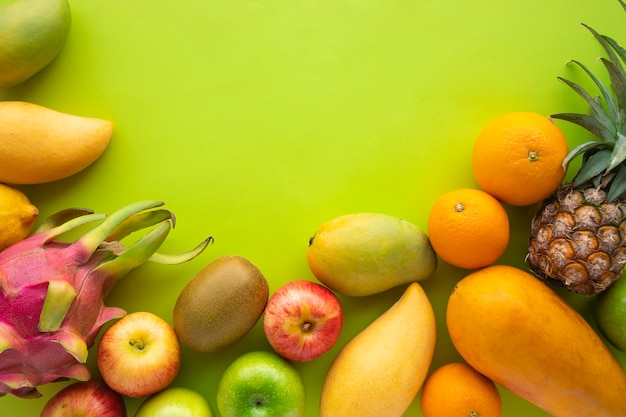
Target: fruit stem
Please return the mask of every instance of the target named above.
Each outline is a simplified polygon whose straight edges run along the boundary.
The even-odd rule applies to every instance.
[[[464,210],[464,205],[461,203],[457,203],[455,206],[455,210],[460,213],[461,212]]]
[[[306,332],[310,331],[313,325],[309,321],[305,322],[301,325],[301,329]]]
[[[143,341],[134,339],[130,339],[129,344],[130,346],[135,348],[139,350],[143,350],[145,346],[144,345]]]
[[[532,162],[538,161],[539,160],[538,153],[535,151],[529,151],[528,156],[529,160]]]

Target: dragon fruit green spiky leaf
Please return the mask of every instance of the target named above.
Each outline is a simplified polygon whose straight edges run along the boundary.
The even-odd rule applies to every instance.
[[[173,214],[157,201],[142,201],[126,206],[107,217],[85,209],[68,209],[54,215],[43,221],[33,235],[0,252],[0,395],[12,394],[19,397],[29,398],[41,396],[36,387],[55,381],[67,379],[87,380],[91,377],[85,364],[89,349],[104,323],[127,314],[123,309],[104,305],[104,300],[117,280],[131,270],[147,261],[171,264],[186,262],[199,254],[212,240],[211,236],[186,253],[173,255],[161,254],[157,252],[175,223]],[[95,222],[100,223],[72,242],[64,242],[57,239],[63,233]],[[153,228],[131,245],[127,247],[120,241],[132,233],[147,228]]]

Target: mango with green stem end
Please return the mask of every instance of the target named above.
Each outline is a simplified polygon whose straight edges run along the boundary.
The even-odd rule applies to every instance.
[[[71,24],[71,11],[67,0],[0,0],[0,87],[10,87],[18,85],[29,79],[49,64],[59,53],[63,47],[68,36]]]
[[[382,292],[401,285],[424,280],[433,274],[437,265],[437,258],[427,235],[417,226],[406,220],[380,213],[354,213],[337,217],[323,224],[309,241],[309,245],[306,254],[308,264],[312,272],[318,280],[330,288],[342,294],[350,296],[366,296]]]

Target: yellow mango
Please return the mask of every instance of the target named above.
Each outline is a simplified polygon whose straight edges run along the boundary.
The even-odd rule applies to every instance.
[[[343,417],[348,416],[371,417],[401,417],[414,399],[425,379],[433,357],[436,339],[435,315],[431,303],[419,283],[411,283],[398,301],[344,346],[331,365],[324,380],[320,403],[320,417]]]
[[[16,101],[0,101],[0,182],[12,184],[36,184],[49,182],[68,177],[84,169],[100,157],[108,145],[113,132],[113,122],[96,118],[89,118],[60,112],[31,103]]]
[[[437,257],[426,234],[415,225],[405,220],[388,215],[377,213],[355,213],[337,217],[323,224],[310,240],[306,255],[309,266],[316,278],[330,288],[345,295],[354,296],[364,296],[382,292],[397,286],[423,280],[432,275],[437,265]]]
[[[626,374],[620,364],[593,329],[578,312],[543,282],[526,272],[510,266],[495,265],[474,272],[459,281],[449,299],[446,318],[448,330],[453,344],[468,364],[484,375],[556,417],[626,417]]]

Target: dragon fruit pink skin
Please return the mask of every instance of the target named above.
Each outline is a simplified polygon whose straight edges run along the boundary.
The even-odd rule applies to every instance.
[[[161,263],[174,264],[185,262],[197,256],[212,240],[211,236],[189,252],[177,255],[165,255],[156,252],[175,223],[175,218],[169,210],[159,208],[163,202],[143,201],[124,207],[107,218],[83,209],[71,209],[58,213],[44,221],[33,235],[0,252],[0,396],[9,393],[19,397],[35,398],[40,396],[37,386],[64,379],[89,380],[90,374],[85,364],[88,352],[103,325],[109,321],[123,316],[127,313],[119,308],[104,306],[104,300],[117,280],[132,269],[149,260]],[[79,226],[102,220],[99,224],[71,243],[54,240],[60,235]],[[152,226],[156,226],[127,249],[120,241],[131,233]]]

